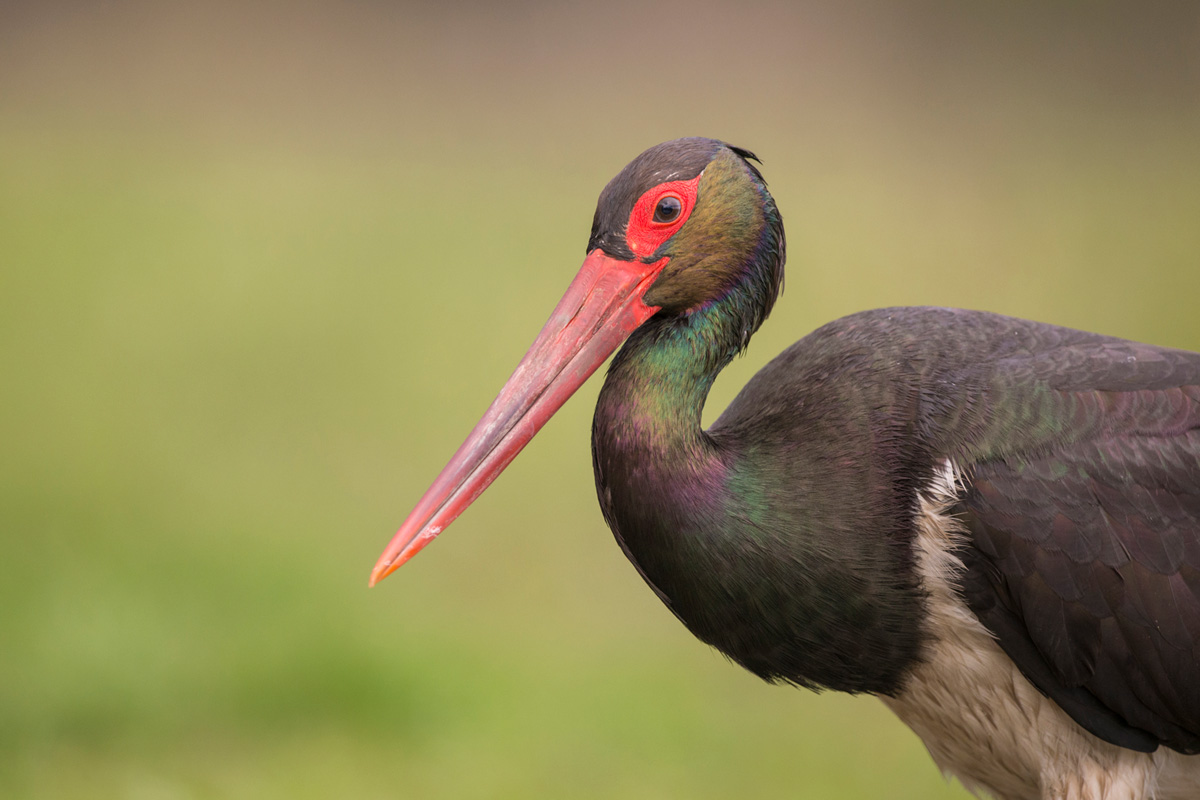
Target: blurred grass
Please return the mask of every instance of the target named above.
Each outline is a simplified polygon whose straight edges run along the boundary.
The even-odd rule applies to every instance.
[[[380,23],[381,9],[324,11],[228,18],[192,11],[168,25],[76,15],[0,27],[11,46],[0,92],[0,404],[0,798],[387,797],[440,798],[964,797],[941,779],[917,739],[873,700],[766,687],[693,640],[646,589],[613,544],[595,507],[587,452],[593,381],[441,542],[373,592],[364,585],[377,551],[505,379],[581,260],[594,200],[605,181],[642,148],[672,135],[716,134],[758,151],[789,229],[789,280],[775,315],[713,390],[710,419],[762,363],[803,333],[836,316],[871,306],[916,303],[982,308],[1200,350],[1200,115],[1193,78],[1111,48],[1093,65],[1107,90],[1096,90],[1092,74],[1030,69],[1063,58],[1060,40],[1011,18],[998,40],[990,20],[948,22],[933,5],[906,29],[896,17],[761,7],[764,48],[711,65],[677,87],[678,109],[655,116],[662,95],[653,85],[624,95],[633,122],[602,103],[645,71],[632,55],[670,21],[658,8],[619,44],[620,22],[561,10],[457,21],[424,8]],[[313,66],[271,72],[298,43],[323,43]],[[416,80],[407,61],[447,55],[446,74]],[[488,38],[529,28],[534,59]],[[218,70],[228,38],[194,33],[238,31],[237,69]],[[691,41],[716,42],[714,27],[696,14]],[[571,48],[549,34],[598,28]],[[757,84],[749,79],[769,51],[777,70]],[[1046,12],[1039,25],[1070,24],[1069,15]],[[804,47],[787,48],[788,22]]]

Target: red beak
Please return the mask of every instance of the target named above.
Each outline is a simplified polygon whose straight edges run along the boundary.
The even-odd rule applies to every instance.
[[[521,362],[477,425],[415,507],[379,558],[368,583],[373,586],[407,561],[455,520],[495,479],[550,418],[633,331],[660,309],[645,305],[643,296],[668,261],[664,258],[653,264],[615,260],[596,248],[586,257],[580,270]]]

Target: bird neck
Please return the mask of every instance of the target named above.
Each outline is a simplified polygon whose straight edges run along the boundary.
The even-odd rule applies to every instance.
[[[712,448],[701,428],[703,407],[717,374],[736,354],[738,347],[729,344],[728,323],[714,306],[684,318],[655,318],[634,333],[613,362],[603,388],[597,412],[597,425],[612,428],[622,449],[630,448],[652,456],[687,456],[703,458]]]
[[[707,395],[718,372],[730,361],[742,339],[732,310],[716,304],[684,318],[656,317],[635,331],[614,360],[598,400],[593,427],[593,457],[598,496],[605,517],[619,545],[656,594],[701,640],[728,649],[696,621],[709,605],[708,587],[693,579],[713,576],[705,561],[735,539],[727,508],[731,500],[730,454],[701,428],[701,416]]]
[[[605,517],[619,544],[653,590],[693,633],[765,679],[858,692],[894,692],[920,649],[920,598],[900,543],[893,553],[888,531],[911,518],[911,497],[891,498],[887,482],[871,478],[887,465],[864,466],[871,449],[870,434],[848,420],[866,419],[870,410],[820,381],[786,387],[798,410],[822,408],[829,419],[810,424],[802,415],[782,426],[759,420],[750,427],[722,424],[709,433],[700,428],[704,403],[715,377],[748,338],[744,313],[737,303],[718,303],[683,318],[657,317],[635,332],[613,363],[598,402],[593,431],[593,456],[598,497]],[[742,399],[737,413],[753,415],[753,396]]]
[[[701,429],[703,407],[717,374],[735,355],[748,334],[743,335],[736,305],[717,302],[683,317],[657,316],[633,333],[613,362],[598,400],[593,427],[593,457],[601,503],[611,527],[628,555],[641,568],[673,548],[672,540],[701,530],[712,536],[723,521],[723,508],[729,492],[726,456],[719,443]]]

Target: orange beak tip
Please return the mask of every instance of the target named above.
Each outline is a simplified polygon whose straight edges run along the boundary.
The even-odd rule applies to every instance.
[[[438,535],[442,531],[442,526],[431,526],[403,544],[398,544],[396,540],[405,541],[400,538],[403,532],[398,532],[397,536],[380,557],[371,573],[367,588],[371,588],[406,563]]]
[[[372,588],[381,580],[385,577],[382,571],[377,567],[373,569],[368,581],[368,588]]]
[[[382,558],[373,569],[368,582],[368,588],[372,588],[402,565],[406,559],[398,559],[395,561],[385,562]]]

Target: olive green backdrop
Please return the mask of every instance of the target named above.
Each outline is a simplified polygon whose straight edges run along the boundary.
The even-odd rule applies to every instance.
[[[918,741],[875,700],[766,686],[692,639],[641,583],[605,530],[592,493],[588,423],[599,380],[589,383],[476,505],[421,557],[370,592],[365,579],[383,545],[502,384],[582,260],[595,199],[605,182],[644,147],[685,134],[718,137],[758,152],[788,228],[788,282],[774,316],[714,389],[709,419],[770,356],[827,319],[882,304],[940,304],[985,309],[1200,350],[1200,14],[1194,4],[1038,3],[981,4],[603,3],[138,3],[107,3],[5,3],[0,15],[0,796],[15,798],[964,798],[964,790],[943,780]]]

